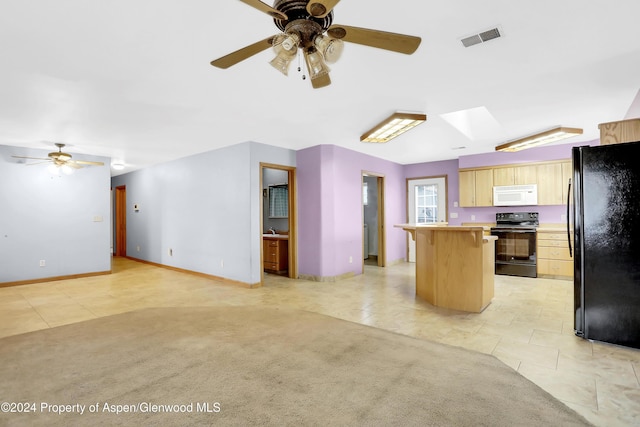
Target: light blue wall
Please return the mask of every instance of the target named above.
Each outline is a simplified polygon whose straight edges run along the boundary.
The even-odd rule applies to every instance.
[[[105,272],[111,270],[110,237],[110,183],[109,158],[82,155],[82,160],[103,161],[105,166],[91,166],[76,170],[74,174],[55,177],[48,172],[46,164],[27,166],[11,155],[46,157],[49,150],[36,150],[0,145],[0,283],[31,280],[89,273]],[[39,266],[41,260],[45,261],[45,267]]]
[[[172,161],[112,178],[113,187],[125,185],[127,198],[127,256],[156,263],[238,281],[249,284],[259,283],[261,275],[260,251],[261,237],[260,228],[261,214],[260,161],[291,166],[295,166],[295,152],[288,150],[256,143],[248,142]],[[134,203],[140,207],[138,213],[133,210]]]

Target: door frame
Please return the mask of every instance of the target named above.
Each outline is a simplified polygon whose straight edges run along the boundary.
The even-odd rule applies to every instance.
[[[263,179],[264,169],[273,169],[287,171],[288,175],[288,225],[289,229],[288,250],[288,278],[298,279],[297,239],[297,229],[298,225],[297,216],[297,178],[296,167],[260,162],[260,189],[259,194],[263,195]],[[263,218],[264,212],[264,197],[260,197],[260,247],[261,285],[264,281],[264,257],[262,240],[264,232],[263,228],[264,224]]]
[[[378,267],[386,267],[386,257],[385,214],[385,175],[373,172],[363,170],[361,176],[361,184],[360,188],[362,189],[364,182],[364,176],[373,177],[377,178],[377,209],[378,219],[377,224],[378,246],[378,254],[377,263]],[[362,233],[362,243],[361,247],[364,247],[364,225],[365,221],[364,216],[364,202],[361,196]],[[363,272],[364,270],[364,255],[362,258]]]
[[[119,256],[126,257],[127,253],[126,249],[127,245],[126,231],[126,185],[122,185],[115,188],[115,243],[115,248],[114,255]]]
[[[447,199],[445,202],[445,214],[444,212],[445,223],[448,223],[449,214],[448,210],[449,206],[448,174],[443,174],[445,175],[427,176],[406,178],[406,222],[408,223],[410,219],[409,203],[410,193],[409,191],[410,187],[410,181],[433,179],[444,179],[445,193]],[[409,248],[411,236],[410,233],[405,233],[407,234],[406,247],[406,257],[408,263],[409,261]]]

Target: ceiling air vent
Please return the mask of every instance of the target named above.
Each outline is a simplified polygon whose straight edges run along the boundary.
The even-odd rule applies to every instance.
[[[464,47],[468,47],[492,40],[501,37],[501,33],[498,27],[491,29],[466,37],[460,39]]]

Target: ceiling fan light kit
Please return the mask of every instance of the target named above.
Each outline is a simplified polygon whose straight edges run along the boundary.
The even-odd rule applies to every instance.
[[[506,143],[498,146],[494,149],[497,151],[510,152],[514,152],[547,144],[572,137],[583,133],[583,129],[577,128],[557,127],[552,129],[515,140]]]
[[[260,41],[212,61],[211,65],[224,70],[273,46],[276,56],[269,64],[285,75],[288,75],[288,70],[299,49],[303,52],[312,86],[316,88],[327,86],[331,83],[327,63],[335,63],[341,56],[344,46],[344,41],[397,52],[405,54],[413,54],[422,41],[419,37],[354,27],[333,25],[333,9],[340,0],[275,0],[273,8],[259,0],[240,0],[244,3],[272,17],[276,26],[282,33]]]
[[[425,114],[417,113],[395,112],[359,138],[361,142],[381,143],[385,143],[394,138],[395,138],[413,128],[426,121],[427,117]]]
[[[284,33],[275,37],[273,49],[277,56],[269,63],[275,68],[286,76],[288,75],[288,71],[291,63],[297,56],[297,48],[298,38],[294,35],[288,36]]]

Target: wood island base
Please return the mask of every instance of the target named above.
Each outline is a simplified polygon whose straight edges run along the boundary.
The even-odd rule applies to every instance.
[[[488,227],[480,226],[434,226],[410,224],[395,225],[409,232],[416,240],[416,295],[435,306],[469,312],[481,312],[489,305],[494,295],[495,255],[495,244],[496,236],[484,235]]]

